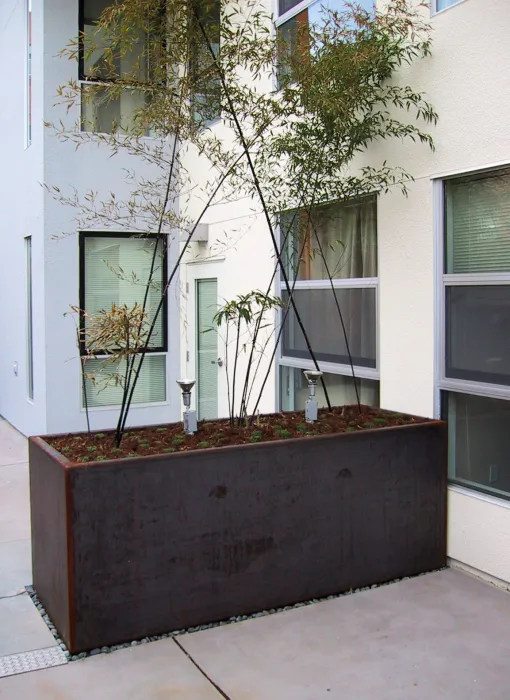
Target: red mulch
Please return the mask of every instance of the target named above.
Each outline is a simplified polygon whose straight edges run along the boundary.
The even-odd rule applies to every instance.
[[[427,419],[362,406],[361,414],[357,406],[334,407],[331,412],[322,409],[315,424],[306,424],[303,412],[280,413],[260,416],[250,427],[232,427],[227,420],[204,421],[199,423],[198,432],[193,435],[184,435],[182,423],[161,426],[130,429],[126,432],[119,448],[115,444],[113,431],[64,435],[45,438],[49,444],[73,463],[82,463],[175,452],[294,438],[306,438],[312,435],[339,433],[425,422]]]

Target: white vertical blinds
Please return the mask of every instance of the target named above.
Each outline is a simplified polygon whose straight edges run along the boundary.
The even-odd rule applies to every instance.
[[[151,267],[155,256],[154,269],[147,299],[146,310],[152,320],[160,302],[163,286],[163,247],[161,239],[142,237],[111,237],[110,236],[85,237],[85,268],[84,273],[85,295],[85,310],[91,314],[111,309],[112,304],[132,306],[136,303],[142,305],[149,280]],[[164,346],[163,327],[163,314],[159,313],[149,345],[153,348]]]
[[[445,182],[446,200],[446,230],[447,234],[446,273],[477,273],[510,272],[510,171],[499,171],[486,176],[467,179],[453,179]]]
[[[125,362],[106,365],[104,359],[96,358],[86,359],[84,369],[86,378],[85,384],[87,395],[87,403],[90,409],[105,406],[118,406],[122,405],[123,389],[125,385],[126,366]],[[141,404],[157,402],[164,402],[166,398],[166,355],[146,354],[133,397],[133,404]],[[134,371],[136,371],[139,361],[138,357],[134,366]]]
[[[218,356],[218,338],[216,328],[213,322],[213,318],[217,310],[217,279],[204,279],[196,281],[197,329],[197,403],[199,419],[212,419],[218,417],[218,367],[216,363]]]

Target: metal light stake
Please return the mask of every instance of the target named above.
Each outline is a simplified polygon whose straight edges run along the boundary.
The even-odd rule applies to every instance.
[[[185,408],[183,415],[184,432],[189,435],[194,434],[197,430],[197,420],[196,411],[190,410],[191,402],[191,391],[196,382],[195,380],[187,379],[176,380],[182,392],[183,401]]]
[[[309,395],[305,405],[305,419],[307,423],[314,423],[318,417],[318,403],[315,399],[317,384],[323,373],[321,371],[313,370],[303,371],[307,380],[309,389]]]

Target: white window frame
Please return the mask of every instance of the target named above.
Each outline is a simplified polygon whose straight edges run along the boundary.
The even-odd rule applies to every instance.
[[[379,277],[372,277],[368,278],[346,278],[332,280],[334,289],[375,289],[375,296],[376,328],[375,332],[376,350],[376,368],[354,365],[354,375],[360,379],[368,379],[380,382],[380,359],[379,354],[380,350],[379,333],[380,326]],[[312,360],[285,356],[283,355],[282,334],[279,340],[276,352],[276,370],[275,374],[277,405],[281,407],[280,371],[283,366],[305,370],[316,368]],[[296,290],[332,289],[330,280],[294,280],[289,277],[289,285]],[[352,377],[353,372],[351,366],[347,364],[335,363],[317,360],[321,372]],[[275,295],[280,298],[282,293],[286,291],[286,287],[278,272],[275,281]],[[282,322],[282,309],[275,313],[275,321],[277,329],[280,329]],[[279,224],[277,224],[277,236],[281,247],[281,233]],[[379,272],[379,247],[377,239],[377,269]],[[376,227],[378,221],[376,211]]]
[[[453,286],[473,286],[510,285],[510,272],[449,274],[445,272],[445,248],[447,235],[445,217],[445,182],[460,177],[467,177],[488,174],[510,167],[509,163],[487,168],[458,173],[433,181],[434,206],[435,210],[436,248],[436,317],[437,321],[436,328],[437,339],[436,348],[436,383],[437,389],[435,403],[436,417],[440,416],[441,391],[447,391],[497,399],[510,400],[510,386],[465,380],[446,376],[446,288]]]
[[[169,360],[170,346],[169,339],[170,335],[169,324],[169,306],[168,299],[163,305],[162,312],[164,337],[162,346],[154,350],[147,350],[145,356],[165,356],[165,400],[160,401],[132,403],[130,410],[167,406],[171,404],[170,395],[171,385],[170,381]],[[96,229],[88,229],[79,233],[80,259],[79,290],[80,304],[85,310],[85,270],[84,237],[107,237],[111,235],[118,235],[119,239],[137,237],[138,233],[115,231],[114,232]],[[81,413],[92,412],[110,411],[120,408],[121,404],[110,404],[98,406],[84,406],[83,382],[80,376],[80,394],[79,409]],[[93,356],[97,361],[105,360],[110,356],[99,353]],[[165,251],[166,265],[168,265],[169,248]],[[80,361],[80,375],[82,371],[82,355]]]
[[[447,7],[442,9],[438,9],[438,0],[431,0],[431,5],[430,9],[431,11],[431,15],[434,15],[441,14],[451,9],[457,5],[462,3],[466,1],[467,0],[455,0],[455,2],[451,5]]]
[[[302,0],[297,4],[289,10],[281,15],[279,15],[278,4],[279,6],[279,1],[275,0],[275,25],[277,28],[316,2],[318,0]]]

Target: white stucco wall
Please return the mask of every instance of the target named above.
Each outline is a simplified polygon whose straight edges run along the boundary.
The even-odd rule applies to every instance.
[[[3,106],[0,112],[0,207],[1,211],[0,228],[0,413],[25,433],[43,432],[46,424],[45,381],[46,366],[45,359],[44,292],[43,192],[39,184],[43,178],[43,57],[42,35],[43,15],[41,3],[34,3],[33,15],[32,106],[32,144],[28,149],[26,140],[27,126],[27,40],[26,3],[22,0],[3,0],[0,4],[0,82]],[[28,400],[27,353],[27,285],[25,239],[28,235],[32,237],[33,283],[34,402]],[[13,370],[17,364],[17,375]]]

